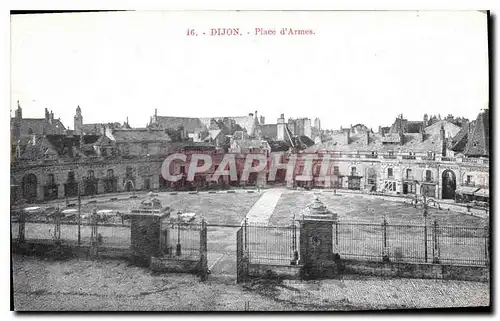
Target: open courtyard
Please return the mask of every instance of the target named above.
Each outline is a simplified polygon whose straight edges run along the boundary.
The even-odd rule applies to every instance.
[[[305,209],[315,195],[333,212],[337,214],[340,225],[335,228],[336,249],[346,257],[380,260],[382,252],[382,223],[385,216],[388,225],[386,234],[390,257],[423,262],[426,243],[430,262],[433,254],[432,231],[434,220],[440,227],[438,238],[442,262],[476,264],[486,260],[487,219],[443,209],[429,208],[428,229],[424,230],[424,220],[422,206],[416,208],[402,201],[390,201],[371,195],[292,190],[281,188],[262,190],[239,190],[229,193],[222,191],[215,193],[158,193],[156,197],[166,206],[179,210],[196,213],[195,224],[200,223],[202,218],[208,223],[208,255],[209,267],[212,273],[236,275],[236,232],[246,218],[250,226],[276,225],[279,229],[250,229],[250,244],[254,259],[264,258],[282,264],[288,264],[293,255],[292,232],[298,240],[300,231],[285,228],[294,224],[293,219],[300,220]],[[113,197],[103,195],[82,201],[81,213],[87,214],[94,210],[111,210],[126,213],[149,197],[145,192],[132,199],[124,195]],[[114,216],[109,224],[98,227],[105,246],[130,247],[130,229],[126,222],[121,228],[122,220]],[[26,223],[26,239],[51,239],[54,232],[52,225],[37,223]],[[199,238],[195,230],[190,231],[183,229],[181,235],[181,242],[185,253],[197,253]],[[61,224],[61,239],[77,241],[77,225]],[[82,242],[90,242],[91,225],[83,225],[81,230]],[[12,224],[13,237],[18,235],[17,224]],[[65,206],[63,202],[52,202],[46,206]],[[171,242],[178,241],[173,232]],[[425,231],[429,239],[424,240]]]

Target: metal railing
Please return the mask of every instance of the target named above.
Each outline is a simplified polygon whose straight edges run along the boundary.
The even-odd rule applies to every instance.
[[[90,245],[94,238],[99,247],[118,248],[128,248],[131,244],[131,228],[129,224],[102,223],[82,222],[79,229],[78,222],[61,221],[58,223],[54,220],[50,221],[36,220],[25,221],[24,223],[14,220],[11,224],[12,239],[19,239],[20,235],[24,233],[24,241],[34,241],[42,243],[63,242],[74,245]],[[19,231],[24,228],[23,232]],[[78,236],[80,233],[80,240]]]
[[[333,227],[333,236],[334,252],[339,253],[341,257],[371,260],[388,260],[397,262],[484,265],[489,263],[489,251],[488,247],[489,231],[487,227],[477,227],[440,225],[435,221],[428,225],[401,225],[389,224],[384,220],[381,224],[338,222]]]
[[[163,254],[179,257],[194,256],[199,255],[200,247],[200,232],[203,223],[184,223],[180,221],[174,222],[166,222],[162,227],[162,240],[161,245]]]
[[[246,244],[246,248],[250,263],[271,264],[278,265],[290,265],[292,261],[295,262],[298,260],[299,228],[294,222],[289,225],[285,226],[257,225],[247,224],[244,229]]]

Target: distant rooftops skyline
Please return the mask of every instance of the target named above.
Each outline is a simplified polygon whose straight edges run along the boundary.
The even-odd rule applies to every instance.
[[[91,115],[86,116],[84,107],[77,105],[73,110],[73,117],[69,120],[59,117],[59,112],[55,109],[51,109],[47,107],[42,107],[41,111],[35,113],[33,108],[28,109],[32,112],[27,114],[22,101],[15,102],[16,108],[11,109],[10,116],[14,119],[17,106],[21,106],[23,119],[45,119],[47,115],[43,116],[44,111],[50,111],[49,115],[55,120],[64,125],[65,129],[74,130],[73,126],[76,109],[80,108],[84,121],[84,125],[88,126],[93,125],[116,123],[130,124],[130,128],[145,128],[150,122],[151,118],[155,111],[151,114],[144,115],[145,123],[132,118],[133,122],[129,123],[129,116],[122,115],[123,120],[117,118],[109,121],[88,121]],[[444,120],[448,115],[436,113],[430,113],[422,112],[422,116],[419,120],[406,117],[404,113],[397,113],[391,118],[387,119],[385,123],[376,126],[372,126],[358,122],[354,122],[347,124],[346,122],[338,128],[332,128],[323,125],[326,119],[314,116],[308,117],[301,115],[296,116],[284,113],[285,124],[290,119],[298,120],[299,119],[310,119],[312,127],[317,117],[321,122],[321,129],[328,130],[338,130],[341,128],[349,128],[352,126],[363,125],[376,131],[379,126],[384,127],[391,127],[396,119],[402,118],[410,122],[419,122],[423,120],[426,113],[429,117],[438,115]],[[173,118],[199,119],[205,122],[208,119],[238,118],[251,116],[255,117],[255,112],[257,112],[258,121],[263,116],[265,120],[265,125],[276,124],[281,114],[275,119],[267,116],[262,112],[254,111],[239,115],[231,115],[193,116],[176,116],[163,113],[157,109],[156,111],[159,118],[166,118],[175,119]],[[477,115],[489,108],[480,108],[471,118],[464,115],[452,114],[455,117],[461,117],[466,118],[470,121],[474,120]],[[335,117],[338,119],[342,117]]]

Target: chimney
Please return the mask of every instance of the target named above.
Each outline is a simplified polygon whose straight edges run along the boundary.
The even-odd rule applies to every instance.
[[[261,125],[264,125],[265,123],[265,117],[261,115],[260,117],[260,121],[259,121]]]
[[[370,131],[367,130],[366,133],[366,144],[367,146],[370,142]]]
[[[446,156],[446,145],[445,130],[443,125],[441,125],[440,132],[440,137],[442,144],[442,156]]]
[[[67,147],[68,149],[68,156],[71,158],[73,158],[73,137],[69,138],[71,139],[68,139]]]
[[[344,140],[345,144],[349,144],[350,142],[350,129],[345,129],[344,132]]]
[[[403,131],[401,128],[399,131],[400,141],[400,145],[404,145],[405,141]]]
[[[441,125],[440,132],[440,136],[441,140],[444,140],[445,138],[445,130],[443,125]]]
[[[157,110],[155,107],[154,121],[156,124],[157,122]]]
[[[50,115],[47,108],[45,108],[45,120],[48,121],[49,121],[50,117]]]
[[[379,126],[378,129],[378,134],[382,136],[383,137],[384,137],[384,133],[382,127],[383,126]]]
[[[51,110],[49,118],[51,124],[53,122],[54,118],[54,114],[52,110]]]

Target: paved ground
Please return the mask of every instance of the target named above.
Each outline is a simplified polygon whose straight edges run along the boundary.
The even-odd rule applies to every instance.
[[[116,311],[147,310],[164,311],[185,310],[232,310],[242,311],[246,309],[254,311],[315,310],[354,310],[488,306],[490,298],[488,283],[458,281],[366,278],[362,279],[327,280],[317,282],[307,281],[260,282],[241,285],[235,284],[234,279],[211,275],[207,282],[200,282],[196,276],[185,274],[154,274],[146,269],[130,266],[120,261],[83,261],[79,260],[59,261],[42,260],[32,257],[13,256],[14,304],[16,310],[56,311],[61,310],[91,311],[108,310]]]
[[[246,215],[249,224],[267,224],[270,218],[273,213],[278,202],[282,194],[288,190],[281,188],[273,188],[265,191],[259,199],[253,206]]]

